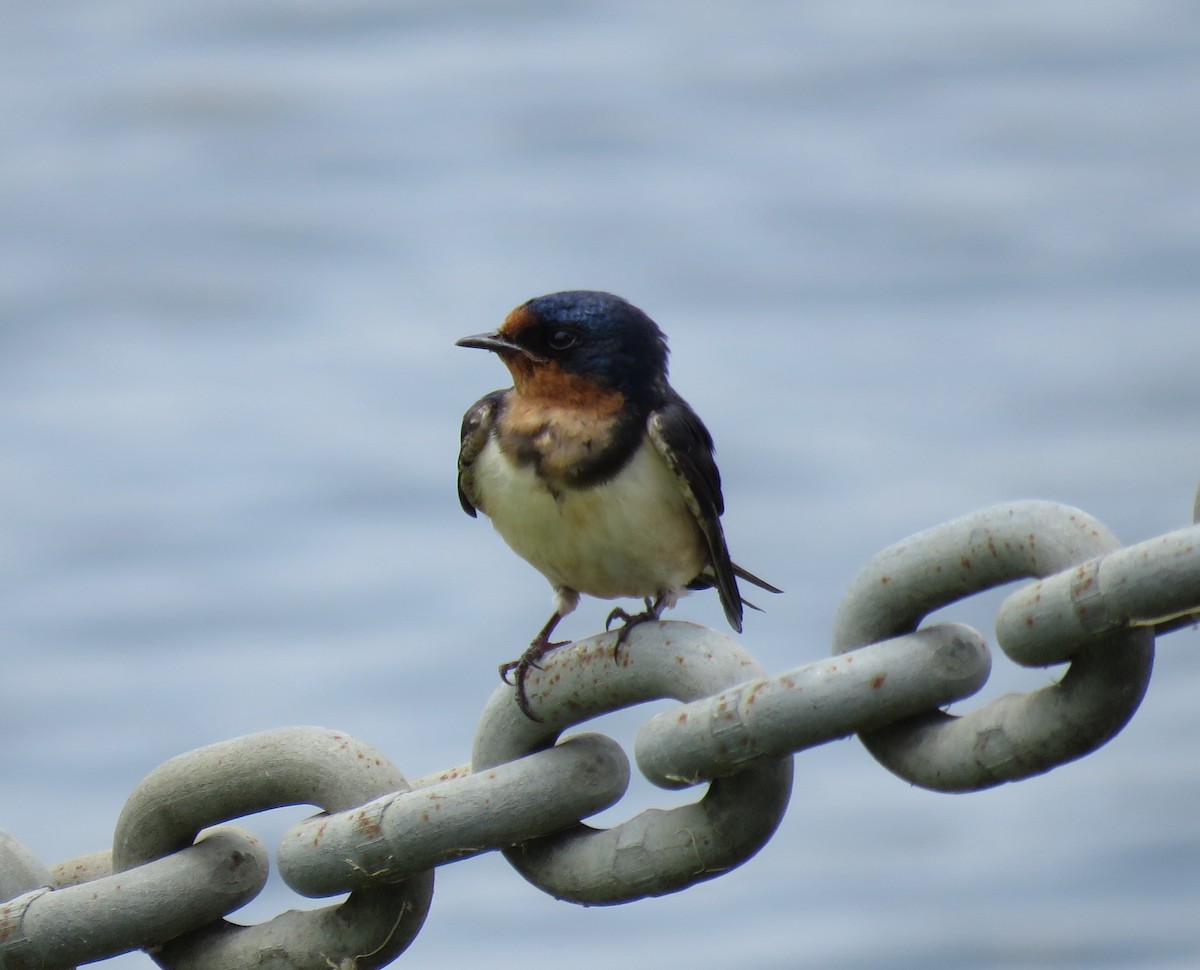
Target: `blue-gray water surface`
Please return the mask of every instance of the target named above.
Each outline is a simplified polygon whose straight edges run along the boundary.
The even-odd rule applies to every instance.
[[[644,307],[672,337],[672,381],[704,417],[718,442],[734,557],[787,591],[748,617],[742,643],[770,672],[827,656],[834,612],[846,586],[875,552],[924,527],[994,503],[1036,496],[1084,508],[1129,543],[1187,525],[1200,467],[1200,8],[1180,0],[1105,0],[1095,3],[681,2],[445,3],[368,0],[133,0],[13,4],[0,37],[0,442],[1,824],[48,864],[106,847],[127,794],[159,762],[211,742],[285,725],[318,724],[352,732],[415,777],[467,761],[478,712],[551,604],[545,581],[457,506],[453,471],[462,410],[507,378],[496,359],[452,346],[530,296],[562,288],[608,288]],[[1029,781],[967,796],[931,795],[888,774],[852,739],[798,755],[792,805],[773,841],[740,870],[673,896],[617,907],[583,909],[542,895],[493,854],[440,868],[429,921],[397,966],[791,968],[1193,968],[1200,964],[1199,634],[1164,637],[1145,704],[1125,731],[1095,755]],[[1049,684],[1061,671],[1019,671],[1000,653],[983,698]],[[303,902],[275,880],[238,918],[252,922]],[[641,784],[601,822],[679,800]],[[597,632],[611,604],[588,601],[562,627],[569,637]],[[714,595],[698,593],[673,615],[725,629]],[[991,636],[994,595],[946,611]],[[246,821],[269,843],[309,808]],[[645,713],[610,719],[627,746]],[[105,965],[150,967],[139,952]]]

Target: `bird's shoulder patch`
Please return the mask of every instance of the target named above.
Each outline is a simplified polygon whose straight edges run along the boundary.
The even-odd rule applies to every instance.
[[[650,414],[646,429],[649,439],[673,473],[688,506],[699,522],[718,517],[723,513],[723,504],[719,475],[713,457],[712,439],[702,422],[684,402],[671,402]]]
[[[742,619],[742,603],[720,521],[724,508],[720,477],[713,455],[713,440],[703,422],[682,398],[674,393],[662,407],[652,412],[647,422],[647,436],[670,469],[687,506],[699,525],[708,547],[711,578],[698,577],[699,582],[716,586],[731,627],[740,632]]]
[[[486,395],[469,408],[463,418],[460,431],[460,449],[458,461],[458,493],[461,506],[466,513],[474,517],[481,504],[475,485],[474,464],[484,447],[496,424],[497,413],[501,411],[509,391],[498,390]]]

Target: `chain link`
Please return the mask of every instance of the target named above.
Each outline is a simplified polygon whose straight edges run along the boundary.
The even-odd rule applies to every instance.
[[[1071,659],[1071,668],[1059,683],[1027,694],[1007,695],[959,718],[936,710],[859,736],[879,763],[909,782],[937,791],[971,791],[1035,775],[1094,750],[1124,726],[1143,698],[1153,660],[1153,630],[1121,628],[1084,647],[1075,641],[1052,654],[1052,660]],[[835,650],[843,652],[916,627],[929,611],[1016,579],[1049,575],[1120,547],[1116,539],[1103,525],[1079,510],[1048,502],[1026,502],[989,508],[927,530],[881,552],[860,573],[841,602],[835,621]],[[998,644],[1008,653],[1009,643],[998,635]],[[1016,661],[1025,662],[1025,653],[1017,649]]]
[[[152,948],[211,923],[256,896],[266,882],[269,866],[267,848],[247,831],[222,825],[194,844],[125,873],[106,875],[86,884],[59,888],[38,888],[0,907],[0,967],[8,969],[71,967],[141,947]]]
[[[1024,665],[1039,666],[1061,662],[1114,631],[1151,627],[1162,633],[1196,621],[1196,590],[1200,588],[1200,525],[1193,526],[1090,559],[1073,570],[1067,570],[1026,587],[1011,595],[1001,606],[996,621],[997,638],[1010,657]]]
[[[298,727],[269,731],[211,745],[172,759],[147,776],[135,790],[119,816],[114,838],[113,863],[117,872],[137,866],[183,847],[203,828],[225,819],[288,805],[313,804],[334,812],[352,809],[384,793],[407,790],[407,782],[391,762],[375,749],[345,734],[320,728]],[[386,965],[410,943],[422,925],[432,893],[433,873],[426,871],[396,884],[354,891],[341,905],[312,911],[290,911],[256,926],[239,926],[222,920],[172,940],[155,955],[162,965],[175,968],[223,970],[252,965],[258,953],[271,952],[275,961],[298,970],[325,970],[332,963],[352,958],[362,968]],[[181,790],[192,794],[181,800]]]
[[[294,889],[308,896],[323,896],[388,883],[413,876],[436,865],[517,844],[538,835],[562,829],[615,803],[627,790],[630,764],[618,743],[600,734],[585,734],[566,739],[562,744],[486,770],[417,790],[388,795],[347,812],[317,815],[293,827],[283,838],[277,858],[282,877]],[[520,807],[520,811],[496,811],[496,806]]]
[[[1142,699],[1152,664],[1154,638],[1200,617],[1200,524],[1124,548],[1101,524],[1078,510],[1041,501],[990,508],[920,533],[878,554],[853,583],[837,612],[833,656],[769,678],[743,649],[723,635],[681,621],[640,625],[616,655],[614,634],[599,635],[553,652],[526,685],[541,723],[523,717],[508,686],[497,688],[477,725],[472,763],[408,782],[382,754],[343,733],[320,728],[286,728],[211,745],[163,763],[136,787],[120,816],[112,850],[45,867],[16,839],[0,830],[0,931],[0,970],[55,970],[142,947],[164,967],[232,969],[266,964],[320,970],[386,966],[420,931],[431,898],[434,866],[499,848],[523,876],[552,895],[584,904],[613,903],[673,892],[741,864],[770,838],[785,810],[791,786],[793,753],[856,732],[883,765],[913,783],[944,792],[983,788],[1043,772],[1098,748],[1125,725]],[[997,644],[1014,661],[1029,666],[1069,665],[1059,683],[1028,694],[1010,695],[954,718],[939,709],[976,693],[989,676],[991,658],[981,635],[957,622],[918,627],[931,611],[1013,579],[1035,579],[1006,598],[997,615]],[[639,768],[665,789],[709,783],[699,801],[667,811],[649,810],[610,829],[593,829],[581,820],[618,801],[628,784],[629,762],[616,742],[597,734],[558,738],[564,730],[604,713],[665,696],[684,703],[645,722],[634,745]],[[312,897],[351,892],[341,906],[282,914],[259,926],[237,927],[222,918],[261,890],[269,863],[256,838],[223,822],[256,812],[303,802],[325,809],[285,834],[277,856],[282,874],[291,887]]]
[[[771,677],[757,679],[651,718],[640,729],[634,750],[639,768],[648,779],[664,788],[679,788],[738,771],[756,759],[790,754],[860,731],[868,730],[969,697],[983,687],[991,668],[990,654],[981,635],[963,624],[936,625],[914,633],[868,645],[846,656],[823,660]]]
[[[650,810],[612,828],[600,830],[581,825],[504,850],[505,857],[526,879],[556,897],[590,905],[616,903],[672,892],[735,867],[753,855],[773,833],[787,805],[792,779],[792,760],[775,759],[714,780],[701,801],[666,811]],[[614,664],[616,633],[600,635],[554,651],[526,683],[528,697],[542,721],[532,722],[513,704],[511,687],[499,687],[485,708],[474,738],[473,764],[476,771],[489,768],[553,743],[562,730],[582,721],[641,702],[669,697],[690,702],[764,672],[734,640],[693,624],[675,621],[634,627]]]

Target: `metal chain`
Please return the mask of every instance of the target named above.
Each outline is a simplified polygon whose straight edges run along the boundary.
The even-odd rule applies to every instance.
[[[861,734],[865,746],[886,767],[913,784],[939,791],[971,791],[1037,774],[1094,750],[1123,726],[1141,702],[1149,677],[1153,654],[1153,630],[1119,623],[1105,628],[1106,640],[1083,642],[1076,638],[1053,644],[1054,650],[1021,650],[1015,636],[1038,625],[1029,614],[997,631],[998,644],[1018,663],[1041,666],[1070,660],[1068,672],[1058,683],[1027,694],[1008,695],[959,718],[934,710],[904,722]],[[990,508],[930,529],[881,552],[859,575],[844,598],[835,619],[835,649],[840,653],[916,627],[928,612],[1008,581],[1067,570],[1073,576],[1084,562],[1098,562],[1120,544],[1103,525],[1078,510],[1042,501]]]
[[[471,764],[408,782],[383,755],[349,735],[321,728],[285,728],[223,742],[176,757],[153,771],[135,789],[118,820],[113,849],[46,868],[17,840],[0,829],[0,932],[0,970],[55,970],[141,948],[165,968],[232,968],[264,965],[320,970],[380,967],[393,961],[419,932],[431,901],[434,866],[499,849],[525,878],[557,897],[585,904],[613,904],[677,891],[738,866],[766,844],[787,809],[794,753],[856,732],[879,762],[914,784],[941,791],[975,790],[1040,773],[1094,750],[1123,728],[1143,698],[1157,637],[1200,619],[1200,524],[1124,548],[1100,523],[1076,509],[1040,501],[988,508],[911,537],[877,555],[853,582],[837,613],[833,657],[770,677],[730,638],[685,622],[637,626],[614,662],[614,634],[595,636],[555,651],[526,684],[540,723],[521,714],[507,685],[493,693],[477,727]],[[991,658],[982,636],[957,622],[920,627],[927,613],[978,592],[1023,577],[1037,580],[1009,595],[997,613],[997,645],[1018,664],[1069,666],[1057,685],[1007,697],[955,718],[939,709],[976,693],[989,677]],[[581,821],[618,801],[629,783],[629,762],[617,742],[596,733],[558,739],[562,731],[599,715],[663,696],[684,702],[644,723],[634,745],[640,771],[664,789],[710,783],[699,801],[667,811],[649,810],[608,830]],[[313,898],[350,892],[343,904],[309,912],[288,912],[258,926],[238,927],[222,918],[260,892],[268,870],[267,851],[251,834],[220,822],[292,804],[316,804],[325,810],[288,831],[277,854],[282,877],[297,891]]]

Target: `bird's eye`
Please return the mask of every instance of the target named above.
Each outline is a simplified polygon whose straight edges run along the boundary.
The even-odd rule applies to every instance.
[[[575,333],[566,329],[557,329],[550,332],[547,341],[549,348],[555,351],[565,351],[574,345],[577,341],[577,337]]]

